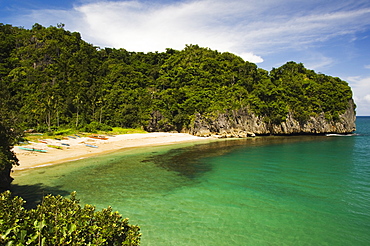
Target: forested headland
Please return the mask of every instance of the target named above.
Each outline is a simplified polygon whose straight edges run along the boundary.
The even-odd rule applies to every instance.
[[[250,116],[266,129],[241,129],[262,134],[286,133],[277,129],[289,119],[302,126],[313,118],[320,117],[331,125],[341,121],[341,116],[353,105],[351,89],[346,82],[336,77],[329,76],[307,69],[301,63],[289,62],[278,68],[267,71],[231,53],[217,51],[195,45],[188,45],[181,51],[169,48],[164,52],[131,52],[124,49],[100,48],[84,41],[79,33],[65,30],[63,25],[44,27],[35,23],[31,30],[0,23],[0,86],[2,107],[6,106],[7,114],[18,122],[22,129],[35,129],[42,132],[54,131],[65,127],[83,130],[90,124],[144,129],[148,131],[172,131],[198,133],[200,128],[208,128],[209,132],[219,131],[231,128],[248,128],[249,123],[241,124],[239,117]],[[215,126],[209,123],[227,115],[228,126]],[[350,123],[351,119],[346,124],[345,130],[329,130],[351,132],[355,126]],[[328,131],[311,129],[313,133]]]

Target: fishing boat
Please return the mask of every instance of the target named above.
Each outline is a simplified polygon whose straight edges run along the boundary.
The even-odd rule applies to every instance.
[[[20,144],[29,144],[30,142],[26,140],[27,141],[22,141],[18,143]]]
[[[47,145],[47,147],[58,149],[62,149],[60,150],[64,149],[60,146],[54,145]]]
[[[355,136],[359,134],[326,134],[327,137],[344,137]]]
[[[89,144],[85,144],[85,146],[94,148],[98,148],[98,146]]]
[[[88,137],[90,137],[90,138],[102,140],[108,140],[108,138],[104,136],[101,136],[93,135]]]
[[[66,146],[70,146],[70,144],[65,143],[61,143],[61,144]]]
[[[47,141],[45,140],[38,140],[39,142],[47,144]]]
[[[17,147],[22,150],[33,151],[45,153],[47,152],[47,150],[39,149],[32,148],[22,147]]]

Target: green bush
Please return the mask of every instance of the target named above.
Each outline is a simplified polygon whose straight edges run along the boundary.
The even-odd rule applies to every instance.
[[[128,224],[128,219],[122,219],[122,216],[117,212],[113,212],[111,206],[101,211],[95,211],[95,206],[87,205],[81,207],[73,192],[70,199],[59,196],[48,195],[44,197],[43,202],[34,209],[26,210],[23,206],[25,202],[22,198],[18,197],[11,198],[11,192],[7,191],[0,195],[0,245],[133,245],[140,245],[140,227]]]
[[[36,131],[40,133],[44,133],[48,131],[48,127],[44,125],[40,125],[36,127]]]
[[[85,125],[84,127],[80,128],[80,131],[95,133],[97,133],[99,131],[104,131],[109,132],[107,131],[112,131],[112,127],[109,126],[105,124],[93,121],[89,124]]]
[[[73,130],[69,128],[67,129],[61,129],[57,131],[54,132],[55,135],[65,135],[72,134],[73,132]]]

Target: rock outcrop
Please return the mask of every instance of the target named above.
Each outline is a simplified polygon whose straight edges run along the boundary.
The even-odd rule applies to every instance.
[[[151,114],[151,120],[150,120],[148,125],[145,128],[146,131],[151,132],[158,132],[165,131],[163,132],[175,131],[174,126],[173,126],[167,122],[167,119],[158,111],[153,111]]]
[[[292,114],[288,115],[286,120],[279,124],[269,124],[265,122],[264,118],[257,115],[245,108],[225,113],[220,114],[215,117],[207,117],[197,113],[193,126],[190,130],[191,134],[199,136],[206,136],[217,135],[223,137],[244,137],[256,135],[281,135],[304,134],[315,134],[338,133],[346,134],[355,131],[355,106],[353,100],[349,100],[346,112],[340,116],[338,121],[328,121],[323,112],[315,117],[310,117],[306,122],[302,123],[293,118]]]

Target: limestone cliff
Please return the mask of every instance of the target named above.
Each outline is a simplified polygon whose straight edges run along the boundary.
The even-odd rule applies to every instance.
[[[263,117],[258,116],[252,112],[245,108],[225,113],[220,114],[215,117],[208,117],[198,114],[190,131],[191,134],[201,136],[219,135],[227,137],[244,137],[255,134],[258,135],[268,135],[272,134],[277,135],[306,134],[344,133],[352,133],[355,129],[355,106],[353,100],[349,100],[346,112],[339,116],[339,121],[328,121],[325,117],[323,112],[315,117],[311,117],[304,123],[298,121],[290,114],[287,115],[287,119],[283,122],[279,124],[267,124]]]

